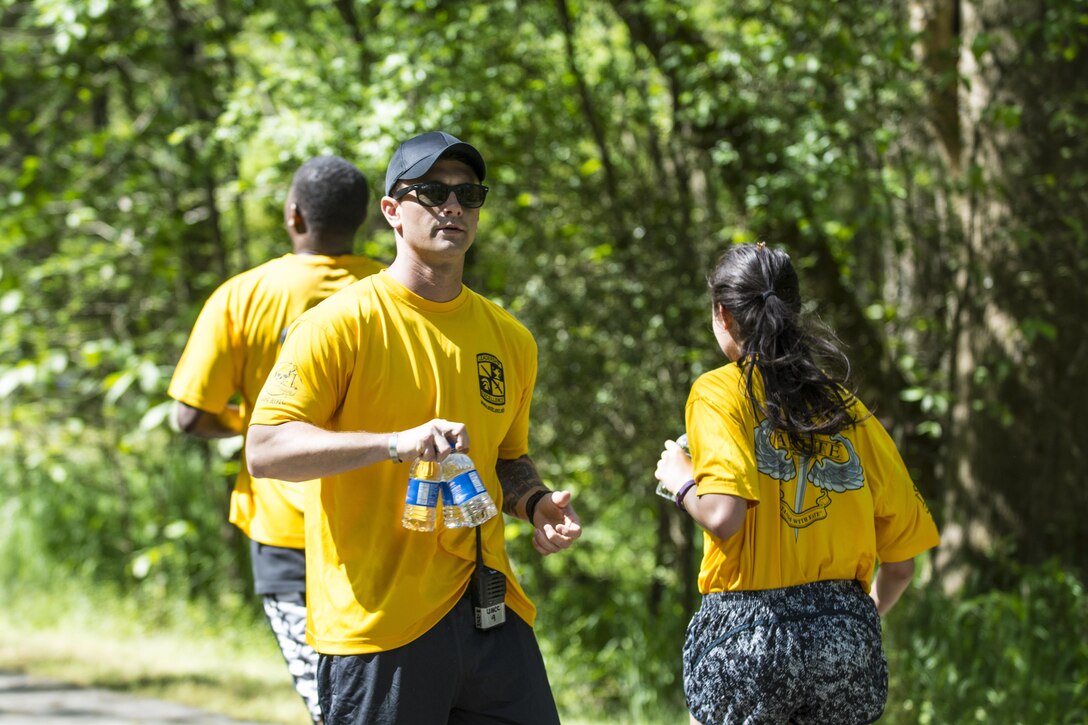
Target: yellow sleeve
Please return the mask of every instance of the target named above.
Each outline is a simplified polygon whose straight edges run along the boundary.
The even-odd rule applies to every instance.
[[[690,394],[686,409],[686,427],[689,445],[692,455],[697,484],[696,490],[699,495],[713,493],[734,495],[756,503],[760,500],[758,473],[754,450],[753,432],[745,429],[744,416],[736,408],[702,395],[697,388]]]
[[[858,426],[867,428],[874,455],[867,460],[865,466],[866,477],[873,493],[877,555],[880,560],[894,562],[910,559],[939,544],[939,534],[928,507],[914,483],[892,439],[877,419],[871,416]]]
[[[537,346],[534,340],[530,339],[529,349],[525,357],[523,376],[527,383],[523,389],[515,418],[499,446],[498,457],[502,459],[512,460],[529,453],[528,440],[531,402],[537,373]]]
[[[327,429],[329,420],[340,407],[353,372],[356,355],[349,345],[358,337],[345,331],[329,329],[323,324],[307,319],[308,313],[291,326],[272,372],[266,380],[255,405],[249,424],[274,425],[294,421],[302,421]]]
[[[192,407],[214,414],[222,412],[235,392],[241,390],[240,372],[243,364],[241,348],[235,344],[236,332],[230,311],[232,286],[229,282],[220,286],[211,296],[202,308],[172,377],[168,392],[171,397]]]

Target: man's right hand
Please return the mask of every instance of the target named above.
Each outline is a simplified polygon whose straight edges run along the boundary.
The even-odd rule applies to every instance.
[[[434,419],[420,426],[398,433],[397,450],[399,458],[406,463],[419,459],[426,461],[441,461],[454,452],[468,452],[469,442],[466,426],[462,423],[453,422],[442,419]]]

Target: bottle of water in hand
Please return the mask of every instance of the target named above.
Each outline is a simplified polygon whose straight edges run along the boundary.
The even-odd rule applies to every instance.
[[[463,528],[468,527],[464,514],[460,506],[454,504],[454,495],[448,480],[441,481],[441,489],[440,502],[443,525],[447,528]]]
[[[658,495],[670,500],[670,501],[674,501],[675,499],[674,495],[667,490],[662,482],[658,481],[656,487],[655,491]],[[679,436],[676,440],[676,442],[690,458],[690,453],[686,433]]]
[[[443,493],[450,492],[449,500],[443,502],[444,514],[444,523],[447,528],[473,527],[483,523],[497,515],[498,510],[486,489],[471,459],[466,454],[456,452],[449,455],[441,464],[441,479],[443,483]],[[445,511],[447,505],[455,506],[460,512],[460,518],[453,514],[447,517]]]
[[[442,485],[441,466],[438,462],[416,459],[410,468],[406,499],[401,523],[406,529],[425,532],[433,531],[435,527],[437,507],[440,489]]]

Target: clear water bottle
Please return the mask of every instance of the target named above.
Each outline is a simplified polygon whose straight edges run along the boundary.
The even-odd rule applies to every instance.
[[[441,485],[441,465],[433,461],[425,461],[417,459],[412,465],[410,470],[406,497],[402,520],[404,528],[415,531],[432,532],[435,528],[437,507]]]
[[[485,522],[498,514],[498,510],[486,489],[471,459],[463,453],[453,453],[442,462],[441,471],[443,484],[450,493],[450,503],[461,511],[461,518],[451,517],[453,521],[444,517],[444,524],[449,528],[473,527]]]
[[[655,491],[658,495],[670,500],[671,501],[675,500],[675,496],[666,489],[662,482],[658,481],[656,487]],[[686,433],[679,436],[676,440],[676,442],[690,458],[690,453]]]
[[[448,481],[441,481],[441,490],[440,501],[443,525],[447,528],[464,528],[468,527],[462,509],[454,503],[454,495],[451,489]]]

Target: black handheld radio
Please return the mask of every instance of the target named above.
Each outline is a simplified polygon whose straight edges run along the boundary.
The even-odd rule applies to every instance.
[[[505,602],[506,580],[503,573],[484,565],[482,555],[481,535],[480,526],[476,526],[476,564],[470,583],[470,594],[475,616],[475,628],[484,631],[501,626],[506,620]]]

